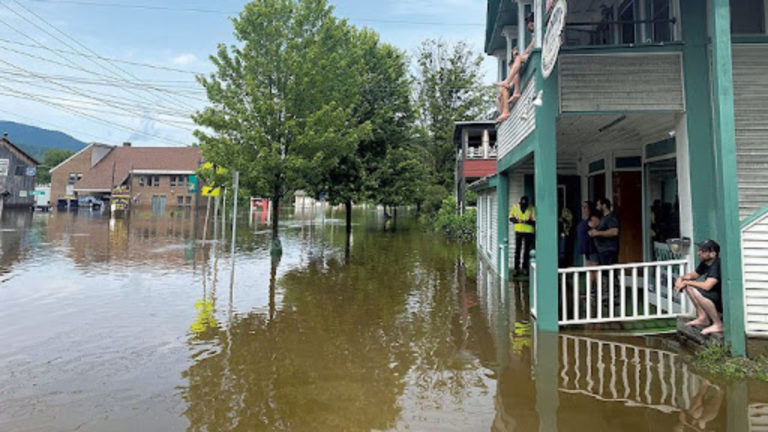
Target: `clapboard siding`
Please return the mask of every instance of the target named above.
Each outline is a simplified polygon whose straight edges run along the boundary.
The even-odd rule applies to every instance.
[[[496,260],[498,247],[498,229],[497,196],[496,189],[493,189],[491,193],[490,208],[491,215],[490,220],[491,221],[490,228],[490,246],[489,254],[491,263],[494,270],[498,272],[497,264]]]
[[[497,142],[498,150],[498,158],[500,159],[508,154],[527,137],[535,130],[535,111],[532,101],[535,89],[535,79],[531,78],[523,90],[521,98],[512,108],[510,117],[499,126]]]
[[[768,211],[742,230],[742,251],[743,279],[745,298],[745,319],[747,335],[768,337]]]
[[[768,45],[756,44],[752,45],[733,45],[733,73],[735,120],[737,150],[739,189],[739,216],[744,219],[768,203]]]
[[[669,110],[674,111],[684,111],[684,103],[680,55],[675,53],[634,55],[630,54],[595,55],[566,55],[561,57],[559,69],[560,76],[561,112],[647,111]]]

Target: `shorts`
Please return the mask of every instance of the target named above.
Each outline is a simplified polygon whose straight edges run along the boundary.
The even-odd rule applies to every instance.
[[[618,251],[603,251],[598,253],[598,261],[600,265],[613,265],[618,263]]]
[[[599,257],[597,253],[592,253],[590,254],[583,254],[582,256],[585,263],[585,264],[589,262],[590,263],[597,264],[599,261]]]
[[[718,291],[709,291],[698,288],[695,289],[705,298],[713,302],[718,312],[721,313],[723,312],[722,303],[721,293]]]

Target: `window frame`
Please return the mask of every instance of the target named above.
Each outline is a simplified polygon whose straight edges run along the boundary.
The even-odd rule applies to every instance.
[[[763,9],[762,20],[762,32],[756,32],[744,33],[735,31],[734,26],[734,19],[733,8],[731,4],[733,0],[730,0],[729,3],[731,15],[731,34],[734,36],[768,36],[768,1],[764,0],[756,0],[761,4]],[[734,0],[739,1],[741,0]]]

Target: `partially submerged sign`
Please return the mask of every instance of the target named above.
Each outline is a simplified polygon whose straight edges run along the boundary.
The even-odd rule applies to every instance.
[[[541,60],[542,75],[544,79],[548,78],[556,65],[559,53],[562,43],[562,33],[564,29],[567,10],[567,4],[566,0],[557,0],[552,10],[547,27],[545,36],[542,47],[542,62]]]
[[[1,159],[0,160],[0,176],[6,176],[8,175],[9,163],[9,159],[5,158]]]

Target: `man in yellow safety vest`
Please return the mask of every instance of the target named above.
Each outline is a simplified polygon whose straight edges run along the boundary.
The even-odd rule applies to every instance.
[[[536,222],[535,208],[529,204],[529,200],[527,196],[522,196],[520,201],[512,206],[509,213],[509,220],[513,223],[513,227],[515,235],[515,253],[513,266],[515,274],[528,274],[530,250],[532,249],[535,237],[535,220]]]

